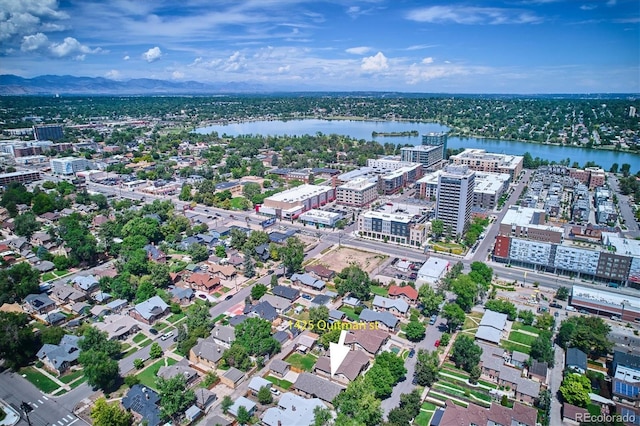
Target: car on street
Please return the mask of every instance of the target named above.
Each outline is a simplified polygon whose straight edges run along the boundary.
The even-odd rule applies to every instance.
[[[409,352],[408,357],[411,358],[415,355],[415,349],[412,348]]]
[[[554,314],[554,317],[559,317],[559,313],[557,310]]]
[[[434,345],[435,347],[439,347],[440,345],[440,340],[436,340],[434,343]]]
[[[412,382],[413,385],[417,385],[417,379],[414,375]]]
[[[151,334],[156,335],[158,334],[158,331],[154,328],[150,328],[149,331]]]
[[[433,314],[435,315],[432,315],[429,321],[429,325],[434,325],[436,323],[437,319],[437,315]]]
[[[311,296],[307,294],[303,294],[302,297],[303,298],[307,300],[312,300],[312,297]]]
[[[272,394],[276,396],[280,395],[281,392],[277,389],[273,387],[271,387],[269,388]]]
[[[165,334],[161,336],[161,340],[165,341],[166,340],[173,336],[173,332],[171,330],[170,332],[166,333]]]
[[[225,300],[229,300],[233,298],[233,295],[227,295],[225,298]]]
[[[561,308],[564,307],[560,304],[554,301],[555,302],[550,303],[549,306],[553,308],[563,309]]]
[[[619,322],[621,321],[621,318],[619,316],[615,316],[615,315],[611,317],[611,320]]]
[[[584,315],[588,315],[589,313],[588,311],[584,309],[581,309],[580,308],[579,313]]]
[[[207,300],[207,296],[203,294],[198,294],[197,297],[204,300]]]

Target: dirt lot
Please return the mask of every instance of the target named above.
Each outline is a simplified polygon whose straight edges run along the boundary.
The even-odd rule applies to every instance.
[[[358,264],[362,269],[368,273],[372,273],[378,265],[385,261],[388,256],[344,247],[340,247],[327,253],[317,262],[337,272],[352,264]]]

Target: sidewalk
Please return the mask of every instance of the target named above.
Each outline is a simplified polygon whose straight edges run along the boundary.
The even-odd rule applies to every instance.
[[[14,410],[11,406],[2,400],[0,400],[0,410],[4,411],[6,415],[4,419],[0,420],[0,426],[12,426],[19,422],[21,418],[19,413]]]

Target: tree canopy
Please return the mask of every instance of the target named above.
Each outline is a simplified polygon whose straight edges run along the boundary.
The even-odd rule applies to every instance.
[[[368,300],[371,296],[370,285],[371,287],[371,281],[368,274],[357,265],[350,265],[343,269],[338,275],[336,282],[336,289],[341,296],[347,294],[362,300]]]
[[[95,401],[91,411],[91,417],[94,426],[129,426],[133,424],[133,414],[119,407],[118,402],[108,403],[104,397],[100,397]]]
[[[236,343],[244,347],[249,355],[272,355],[280,351],[280,344],[271,335],[271,323],[260,318],[249,318],[244,321],[235,327]]]
[[[6,366],[14,370],[26,365],[33,359],[38,349],[38,341],[31,328],[27,326],[29,319],[27,315],[22,313],[0,312],[0,359],[4,359]]]
[[[581,350],[594,359],[609,353],[614,344],[607,339],[611,329],[609,325],[605,323],[603,319],[599,317],[589,316],[573,316],[562,321],[557,336],[559,345],[565,348],[572,346]]]
[[[478,365],[482,353],[482,349],[474,343],[474,339],[461,333],[454,342],[451,352],[451,358],[457,366],[470,373],[474,366]]]

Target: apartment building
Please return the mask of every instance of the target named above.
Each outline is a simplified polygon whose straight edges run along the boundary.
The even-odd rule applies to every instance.
[[[531,240],[541,241],[555,243],[561,243],[563,238],[564,229],[556,226],[546,225],[546,210],[519,206],[510,206],[499,226],[499,234],[508,236],[524,238]]]
[[[363,177],[360,177],[336,187],[336,201],[338,204],[357,207],[367,206],[378,198],[378,187],[377,180],[368,179]]]
[[[304,212],[318,207],[335,200],[336,192],[335,188],[331,187],[306,184],[275,194],[265,199],[263,205],[258,208],[258,211],[262,213],[288,219],[294,219]]]
[[[445,153],[444,149],[444,145],[437,145],[433,146],[427,145],[420,145],[418,146],[401,148],[401,161],[421,164],[425,170],[435,170],[441,168]]]
[[[438,177],[438,188],[436,204],[436,218],[444,223],[445,232],[454,235],[463,235],[470,221],[473,202],[473,193],[475,185],[475,172],[466,166],[447,166],[442,174]]]
[[[466,165],[471,169],[476,171],[496,173],[502,173],[509,174],[512,181],[516,179],[523,169],[523,157],[519,156],[489,153],[482,149],[466,149],[461,153],[450,157],[450,161],[454,164],[461,165]]]
[[[420,247],[423,243],[426,236],[426,229],[415,221],[414,217],[410,215],[372,211],[368,211],[361,214],[358,219],[358,230],[361,236],[372,239],[416,247]]]

